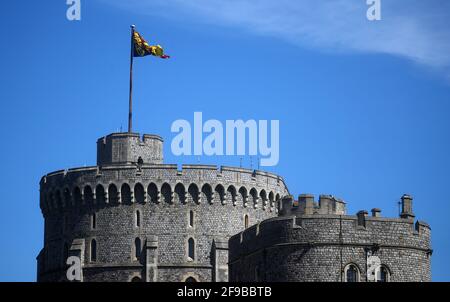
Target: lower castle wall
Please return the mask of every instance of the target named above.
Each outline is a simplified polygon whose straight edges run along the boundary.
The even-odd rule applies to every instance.
[[[366,281],[366,252],[364,248],[356,247],[342,247],[342,268],[341,264],[341,249],[337,247],[324,247],[302,248],[295,246],[269,247],[264,255],[263,251],[247,257],[242,261],[235,261],[230,266],[230,281],[245,281],[252,282],[256,281],[277,282],[344,282],[342,271],[347,264],[352,263],[356,264],[360,271],[360,282]],[[431,282],[430,269],[430,262],[426,253],[413,250],[380,249],[375,255],[391,270],[391,282]],[[260,270],[259,278],[256,277],[258,268]]]
[[[330,215],[323,217],[288,217],[270,219],[235,236],[230,239],[230,281],[267,281],[271,282],[288,281],[325,281],[336,282],[343,281],[343,270],[348,264],[353,263],[358,267],[360,274],[360,281],[366,281],[367,263],[367,256],[373,255],[379,257],[383,265],[389,269],[390,275],[390,281],[405,282],[412,282],[431,281],[430,228],[421,224],[416,229],[412,220],[372,218],[367,217],[366,227],[358,226],[356,216],[337,216]],[[373,249],[377,244],[378,248]]]

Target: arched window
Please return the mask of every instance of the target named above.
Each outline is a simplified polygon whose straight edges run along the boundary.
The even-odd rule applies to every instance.
[[[229,186],[227,190],[228,195],[229,199],[230,202],[234,205],[236,205],[236,194],[237,196],[236,190],[234,186]]]
[[[191,184],[188,188],[189,197],[189,201],[191,201],[195,203],[198,203],[199,201],[199,192],[198,188],[195,184]]]
[[[269,194],[269,205],[272,209],[274,206],[274,200],[275,196],[274,198],[274,194],[275,193],[271,192]]]
[[[215,188],[215,193],[219,200],[222,204],[226,204],[225,195],[225,190],[223,186],[219,184]]]
[[[131,204],[131,190],[129,185],[125,183],[124,183],[121,188],[121,202],[125,204]]]
[[[382,265],[379,270],[378,274],[377,275],[377,282],[389,282],[390,276],[390,274],[388,268],[386,266]]]
[[[150,202],[158,203],[158,191],[157,187],[154,183],[150,183],[147,189],[147,193],[149,197]]]
[[[247,191],[245,187],[241,187],[239,190],[239,194],[240,200],[244,206],[245,207],[247,207],[248,202],[248,198]]]
[[[135,225],[138,229],[141,225],[141,218],[140,211],[138,210],[136,210],[135,217]]]
[[[141,240],[140,238],[136,238],[134,244],[134,259],[137,260],[140,258],[141,254]]]
[[[105,203],[105,191],[103,186],[99,184],[96,187],[96,198],[98,203],[101,204]]]
[[[257,208],[258,206],[258,194],[255,188],[252,188],[250,191],[251,200],[254,208]]]
[[[117,188],[114,184],[110,184],[108,188],[108,202],[111,203],[118,203],[118,192]]]
[[[91,262],[96,262],[97,260],[97,243],[95,239],[92,239],[91,241],[91,245],[90,258]]]
[[[202,188],[202,200],[204,200],[208,202],[208,203],[212,203],[213,202],[212,195],[212,189],[210,185],[208,184],[204,184]]]
[[[172,201],[172,194],[170,185],[166,183],[165,182],[162,186],[161,191],[162,196],[164,200],[164,202],[169,203],[173,202]]]
[[[185,279],[186,284],[187,283],[191,283],[196,282],[198,281],[193,277],[189,277]]]
[[[194,227],[194,212],[191,210],[190,209],[189,216],[189,225],[190,227]]]
[[[182,183],[178,183],[175,187],[175,192],[174,196],[175,198],[175,202],[185,203],[186,201],[185,187],[184,186]]]
[[[188,243],[188,260],[190,261],[194,261],[195,259],[195,242],[193,238],[189,238]]]
[[[132,282],[142,282],[141,278],[137,276],[136,276],[132,278],[131,281]]]
[[[345,280],[347,282],[359,282],[359,269],[354,264],[351,264],[347,265],[344,272]]]
[[[249,216],[246,214],[244,217],[244,227],[246,230],[249,226]]]
[[[262,202],[263,206],[263,209],[265,209],[267,205],[267,194],[265,190],[262,190],[260,193],[260,198]]]
[[[76,205],[80,205],[82,202],[82,196],[81,191],[79,187],[75,187],[74,191],[73,195],[74,193],[74,201]]]
[[[276,211],[280,211],[281,209],[281,199],[280,194],[276,194],[275,200],[276,206]]]
[[[91,218],[91,229],[94,230],[96,229],[97,224],[97,220],[96,213],[92,213]]]
[[[140,183],[137,183],[134,188],[134,193],[135,199],[137,203],[144,203],[145,199],[145,195],[144,188]]]
[[[86,186],[84,189],[84,195],[85,203],[89,205],[92,205],[94,200],[94,195],[91,187],[90,186]]]

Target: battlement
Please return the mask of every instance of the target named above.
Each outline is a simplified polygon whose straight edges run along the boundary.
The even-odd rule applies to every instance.
[[[395,248],[417,249],[432,254],[430,239],[431,228],[426,222],[413,219],[411,202],[413,197],[405,193],[401,198],[402,213],[397,218],[381,217],[381,210],[377,208],[371,209],[372,215],[364,210],[359,211],[354,215],[345,214],[345,203],[341,200],[328,195],[320,195],[318,203],[314,201],[314,196],[309,194],[303,194],[299,196],[299,201],[294,201],[292,196],[286,196],[281,199],[279,216],[258,223],[231,237],[230,242],[230,251],[239,251],[239,255],[252,253],[256,250],[267,246],[284,245],[291,243],[309,245],[332,245],[342,241],[347,245],[372,246]],[[339,240],[331,240],[335,237],[339,237]]]
[[[97,140],[97,166],[59,170],[43,176],[40,183],[40,205],[45,221],[44,247],[38,257],[38,280],[52,280],[60,272],[65,279],[65,259],[72,253],[78,253],[83,265],[83,280],[133,280],[137,278],[153,281],[184,281],[189,275],[198,280],[229,280],[259,280],[260,263],[273,263],[272,267],[265,267],[261,270],[275,280],[340,280],[345,266],[349,263],[365,268],[369,253],[376,253],[389,271],[393,281],[429,281],[431,246],[430,240],[431,228],[424,222],[415,220],[412,207],[412,196],[404,194],[401,198],[401,212],[399,218],[383,218],[380,209],[374,208],[371,215],[363,210],[354,215],[346,215],[346,202],[331,195],[320,195],[317,202],[311,194],[302,194],[296,200],[291,196],[283,178],[273,173],[236,167],[194,164],[181,166],[163,163],[163,139],[155,135],[140,135],[136,133],[114,133]],[[420,264],[419,273],[412,275],[412,264]],[[142,255],[146,261],[145,277],[142,276]],[[144,246],[145,253],[137,255]],[[367,273],[361,270],[361,278]],[[106,269],[112,273],[105,276]]]
[[[293,196],[287,196],[282,199],[280,213],[281,216],[298,215],[312,215],[316,214],[323,215],[346,215],[346,203],[341,199],[335,197],[331,195],[320,195],[317,203],[314,199],[314,195],[308,194],[302,194],[298,196],[298,201],[294,200]]]
[[[130,164],[99,166],[80,167],[54,171],[47,174],[41,178],[40,185],[51,182],[55,179],[79,177],[82,174],[86,174],[90,173],[99,176],[104,172],[112,171],[135,170],[137,174],[147,173],[144,171],[152,170],[159,171],[163,170],[172,175],[188,175],[195,172],[204,174],[211,173],[216,173],[218,177],[239,179],[240,180],[250,180],[271,183],[275,182],[283,186],[286,186],[284,178],[276,174],[269,172],[259,170],[255,170],[237,167],[196,164],[182,164],[180,170],[177,164],[145,164],[138,166],[132,163],[128,163]],[[267,180],[264,178],[270,178]]]
[[[179,170],[177,165],[161,164],[146,164],[140,165],[132,164],[87,167],[56,171],[48,174],[41,179],[41,209],[45,214],[52,210],[76,206],[90,206],[103,204],[116,205],[123,203],[142,203],[167,204],[192,202],[210,204],[218,202],[224,204],[239,205],[250,208],[260,208],[264,210],[277,211],[281,197],[289,193],[282,177],[268,172],[229,167],[220,167],[209,165],[184,165]]]
[[[421,247],[432,252],[431,248],[430,239],[431,228],[428,223],[420,220],[416,221],[400,218],[382,218],[368,217],[366,211],[360,211],[355,215],[323,215],[293,216],[288,217],[280,215],[266,220],[251,226],[243,231],[231,237],[230,242],[230,248],[235,249],[244,247],[247,249],[255,249],[262,246],[266,243],[275,244],[284,244],[291,241],[297,243],[302,242],[311,244],[330,243],[336,243],[340,240],[330,240],[330,237],[338,236],[341,228],[343,238],[348,244],[357,238],[360,242],[368,245],[381,244],[381,241],[390,246],[400,245]],[[361,223],[361,214],[365,214],[365,223]],[[280,234],[274,237],[274,233]],[[356,234],[360,234],[360,236],[353,236]]]
[[[355,215],[335,215],[339,210],[334,210],[332,214],[317,214],[328,210],[327,205],[335,203],[339,206],[341,202],[326,196],[322,196],[322,209],[316,208],[313,214],[296,214],[304,212],[299,205],[293,205],[295,208],[288,217],[286,213],[292,208],[292,197],[284,198],[281,216],[262,221],[231,237],[229,241],[229,261],[231,281],[255,281],[255,271],[262,265],[276,263],[276,265],[264,266],[263,271],[267,274],[264,281],[341,281],[343,270],[349,263],[358,266],[360,281],[367,281],[371,276],[369,257],[377,257],[381,265],[389,269],[389,280],[397,282],[430,281],[430,257],[433,252],[431,245],[431,229],[427,223],[410,219],[409,205],[405,203],[406,216],[395,218],[381,218],[379,209],[372,209],[372,216],[369,216],[367,211],[360,211]],[[301,195],[308,203],[313,201],[312,195]],[[410,195],[405,195],[402,199],[409,199]],[[411,270],[420,272],[412,275]],[[320,266],[325,264],[323,271]],[[306,201],[300,200],[300,205]]]
[[[113,133],[97,140],[97,165],[100,166],[116,164],[163,164],[163,140],[160,136],[145,134],[141,138],[138,133]]]
[[[314,199],[314,195],[308,194],[299,195],[298,200],[294,200],[293,195],[287,195],[282,198],[280,205],[280,209],[279,216],[289,216],[296,215],[294,216],[311,215],[346,215],[346,204],[343,200],[330,195],[320,195],[317,203]],[[413,197],[408,194],[402,195],[400,203],[401,207],[401,212],[398,218],[414,221],[415,217],[412,205]],[[365,222],[368,218],[368,212],[364,210],[360,210],[356,215],[359,225],[365,225]],[[375,208],[371,209],[372,218],[381,218],[381,209]]]

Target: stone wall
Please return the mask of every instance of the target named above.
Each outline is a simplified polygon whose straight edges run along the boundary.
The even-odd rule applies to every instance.
[[[138,163],[139,162],[147,164],[163,164],[163,139],[156,135],[150,135],[146,134],[142,136],[142,140],[138,133],[114,133],[101,138],[97,142],[97,165],[99,166],[117,164]]]
[[[368,257],[375,256],[379,258],[383,267],[389,271],[389,281],[431,281],[430,257],[432,252],[430,244],[430,227],[424,222],[414,223],[414,219],[379,217],[379,211],[374,211],[378,217],[369,217],[366,212],[361,212],[356,215],[316,214],[308,215],[294,208],[284,216],[266,220],[232,237],[229,242],[230,281],[241,281],[345,281],[345,269],[352,263],[359,269],[359,281],[367,281]]]
[[[83,281],[184,281],[189,278],[200,281],[347,281],[349,268],[356,270],[358,282],[373,279],[371,271],[378,260],[390,281],[431,281],[431,258],[430,228],[425,222],[416,222],[412,209],[412,196],[402,196],[402,210],[399,218],[383,218],[379,209],[372,209],[372,218],[365,210],[353,215],[346,215],[346,202],[330,195],[321,195],[317,203],[310,194],[300,195],[298,201],[294,201],[281,177],[271,173],[231,167],[220,167],[201,165],[185,165],[180,169],[175,165],[162,164],[163,141],[159,136],[130,133],[115,133],[99,139],[97,143],[97,166],[57,171],[44,176],[40,183],[40,205],[45,221],[44,246],[37,257],[38,281],[66,281],[66,257],[77,256],[81,261]]]
[[[40,204],[45,220],[44,248],[38,257],[39,281],[56,281],[65,279],[67,249],[78,239],[85,239],[85,249],[79,252],[83,255],[83,281],[130,281],[134,276],[146,281],[182,281],[190,276],[199,281],[228,281],[228,252],[227,241],[230,236],[244,230],[245,214],[249,219],[249,225],[277,216],[277,200],[288,193],[282,178],[270,173],[237,168],[194,165],[184,166],[179,171],[175,165],[116,165],[82,168],[50,173],[42,178]],[[188,241],[190,237],[195,241],[195,259],[188,258]],[[90,255],[92,240],[96,242],[97,259],[93,262]],[[135,258],[135,241],[137,237],[141,242],[141,255]],[[190,226],[190,211],[193,211],[193,225]],[[153,243],[153,250],[148,247],[149,237]],[[141,221],[137,227],[137,211]],[[95,229],[92,221],[95,214]]]

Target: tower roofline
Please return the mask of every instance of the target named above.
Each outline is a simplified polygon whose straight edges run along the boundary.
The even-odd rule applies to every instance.
[[[154,134],[142,134],[135,132],[131,133],[125,132],[114,132],[100,138],[96,141],[98,142],[105,139],[113,137],[135,137],[143,138],[140,140],[145,141],[145,139],[156,139],[162,141],[160,142],[164,142],[164,140],[161,136]]]

